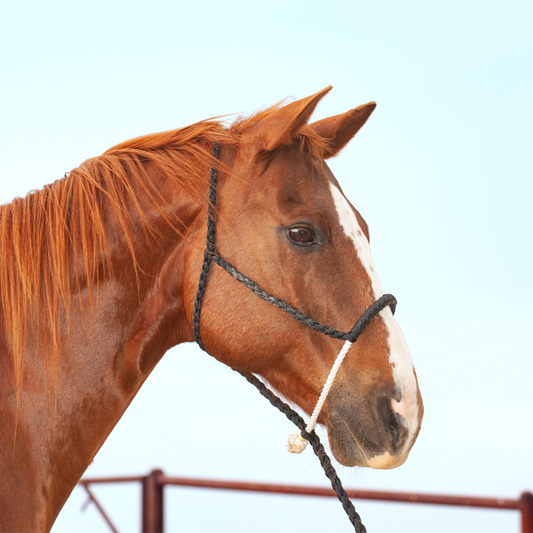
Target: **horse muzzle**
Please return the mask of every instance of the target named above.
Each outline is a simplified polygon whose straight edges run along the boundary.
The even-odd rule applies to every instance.
[[[409,428],[406,419],[392,409],[392,397],[384,395],[369,401],[365,398],[349,402],[343,401],[336,402],[334,396],[330,400],[327,412],[327,424],[329,441],[333,455],[342,465],[368,467],[379,469],[391,469],[399,466],[404,463],[408,456],[411,447],[415,439],[409,437],[415,428]]]

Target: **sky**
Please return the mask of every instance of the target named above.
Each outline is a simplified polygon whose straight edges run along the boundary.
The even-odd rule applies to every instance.
[[[249,113],[287,97],[303,98],[331,84],[334,88],[319,105],[313,119],[335,115],[374,99],[378,108],[351,144],[329,163],[345,193],[369,224],[374,258],[384,289],[398,297],[397,317],[410,347],[425,405],[423,428],[406,464],[391,471],[338,467],[346,487],[517,498],[522,491],[533,491],[532,356],[531,336],[533,195],[532,133],[533,107],[533,5],[530,1],[364,2],[341,0],[248,2],[110,1],[3,2],[0,7],[0,203],[56,180],[85,160],[130,137],[181,127],[204,118],[233,113]],[[87,470],[86,476],[138,475],[160,467],[169,475],[327,486],[327,481],[310,450],[296,457],[285,452],[285,439],[292,425],[239,376],[189,343],[168,351]],[[166,531],[285,532],[304,526],[307,531],[352,531],[337,500],[235,493],[169,487],[166,491]],[[519,530],[519,513],[358,501],[354,502],[369,532],[494,532]],[[123,485],[93,488],[121,533],[139,531],[139,487]],[[87,496],[77,487],[58,518],[52,533],[108,531],[93,505],[80,512]]]

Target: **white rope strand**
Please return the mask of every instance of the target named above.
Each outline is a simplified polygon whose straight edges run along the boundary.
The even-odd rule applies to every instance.
[[[317,419],[326,400],[335,378],[340,367],[349,349],[352,345],[351,341],[346,341],[340,351],[323,388],[321,394],[310,419],[306,427],[306,431],[309,433],[313,431],[317,424]]]
[[[311,433],[316,428],[318,417],[326,400],[339,369],[352,344],[350,341],[346,341],[338,355],[325,383],[319,398],[307,425],[305,429],[307,433]],[[307,440],[302,437],[301,434],[293,434],[288,437],[287,448],[290,453],[301,453],[307,445]]]

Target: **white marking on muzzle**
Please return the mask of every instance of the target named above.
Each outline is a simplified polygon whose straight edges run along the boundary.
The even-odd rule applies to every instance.
[[[409,433],[404,449],[409,450],[418,428],[418,408],[417,385],[413,365],[408,347],[401,330],[389,307],[385,307],[380,313],[388,330],[389,359],[393,372],[395,383],[401,393],[401,401],[391,400],[393,411],[401,415],[406,421]],[[330,183],[330,189],[339,218],[340,223],[345,233],[353,242],[357,255],[369,277],[370,278],[373,302],[384,294],[382,287],[375,268],[368,241],[359,225],[355,213],[346,199],[340,191],[334,184]]]

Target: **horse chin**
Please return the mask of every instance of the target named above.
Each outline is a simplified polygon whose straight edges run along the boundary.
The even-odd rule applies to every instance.
[[[336,439],[334,437],[328,428],[329,440],[332,453],[336,460],[341,464],[345,466],[352,467],[354,466],[367,467],[368,463],[362,451],[355,440],[348,442],[344,438],[341,443]]]
[[[375,469],[392,469],[402,465],[406,460],[408,456],[408,450],[403,453],[398,454],[393,450],[389,439],[380,434],[381,439],[372,439],[374,442],[370,444],[367,437],[365,444],[354,436],[355,431],[350,426],[340,415],[334,414],[327,425],[328,435],[332,453],[337,461],[342,465],[351,467],[355,466],[364,467],[369,467]],[[366,435],[372,433],[372,430],[367,430]],[[358,433],[363,431],[360,427]]]

